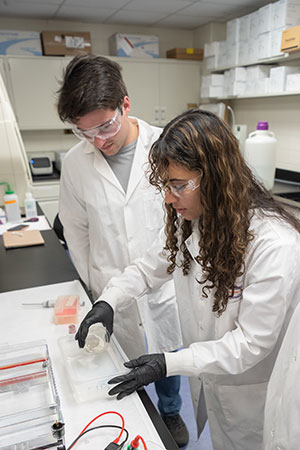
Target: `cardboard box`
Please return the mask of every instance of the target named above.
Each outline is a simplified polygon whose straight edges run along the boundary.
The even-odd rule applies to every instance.
[[[294,73],[296,74],[291,74],[287,75],[286,86],[286,90],[289,91],[296,92],[300,92],[300,73]]]
[[[297,27],[290,28],[282,32],[281,49],[281,51],[286,52],[290,52],[299,51],[300,49],[300,26],[295,26]]]
[[[79,55],[89,53],[92,51],[90,32],[62,31],[42,31],[41,35],[43,50],[43,54],[46,55],[58,56],[63,55]]]
[[[167,58],[171,58],[189,60],[202,60],[203,58],[203,49],[201,48],[176,48],[169,50],[166,52]]]
[[[237,19],[233,19],[229,21],[226,22],[226,40],[228,43],[229,44],[234,44],[239,41],[239,38],[240,20],[238,17]]]
[[[272,4],[272,17],[271,19],[272,29],[277,29],[282,27],[287,28],[294,27],[300,24],[300,3],[296,0],[280,0]]]
[[[116,33],[109,38],[109,42],[110,54],[116,56],[138,58],[140,57],[145,58],[159,58],[159,48],[158,37],[153,35],[136,35]]]
[[[258,59],[266,59],[270,57],[271,55],[271,30],[267,32],[259,35],[258,38]]]
[[[42,56],[42,48],[40,36],[40,32],[28,31],[6,30],[0,30],[0,54],[7,55],[27,55]]]
[[[300,68],[292,66],[280,66],[272,68],[271,67],[270,74],[271,84],[270,89],[271,87],[271,92],[282,92],[286,89],[286,85],[287,77],[290,74],[299,73],[300,69]]]
[[[281,56],[285,54],[281,51],[282,31],[284,31],[284,29],[283,27],[275,30],[273,30],[271,32],[271,52],[270,57]]]

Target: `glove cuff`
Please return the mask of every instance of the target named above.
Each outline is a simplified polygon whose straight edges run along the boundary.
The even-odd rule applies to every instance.
[[[103,310],[107,311],[107,313],[112,314],[114,314],[114,311],[111,305],[107,302],[99,299],[95,302],[94,302],[92,307],[94,310],[94,308],[96,309],[100,307]]]

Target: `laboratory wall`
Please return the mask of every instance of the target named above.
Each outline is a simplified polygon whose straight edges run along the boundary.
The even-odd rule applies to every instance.
[[[248,129],[248,133],[255,130],[258,121],[268,121],[270,130],[274,132],[278,141],[277,149],[276,166],[283,169],[295,171],[300,171],[300,95],[288,96],[268,98],[245,99],[232,102],[232,106],[234,110],[235,114],[236,123],[241,124],[246,124]],[[299,56],[299,64],[300,62],[300,54]]]
[[[92,40],[93,52],[97,54],[109,55],[108,39],[114,32],[122,32],[148,34],[156,34],[159,38],[160,57],[165,58],[166,50],[176,47],[203,47],[204,43],[224,40],[226,36],[226,24],[216,23],[211,23],[193,30],[187,30],[167,28],[156,28],[133,25],[108,25],[104,24],[26,19],[0,18],[0,29],[15,29],[39,31],[44,30],[67,30],[90,31]],[[265,120],[269,122],[270,129],[274,131],[278,140],[277,167],[291,170],[300,171],[300,105],[299,96],[282,96],[231,101],[231,105],[234,111],[236,123],[247,125],[248,133],[254,130],[258,121]],[[54,149],[66,150],[76,142],[75,136],[64,134],[63,130],[43,131],[22,131],[26,152],[50,151]],[[298,60],[292,63],[300,67],[300,52]]]
[[[167,50],[177,47],[192,47],[196,46],[194,42],[195,35],[195,31],[170,28],[157,28],[134,25],[113,25],[82,22],[27,19],[6,18],[0,17],[0,29],[28,30],[32,31],[53,30],[88,31],[91,33],[92,47],[93,53],[106,56],[109,56],[109,51],[108,42],[111,35],[117,32],[124,33],[157,35],[159,39],[159,52],[161,58],[165,58]],[[33,131],[22,131],[22,135],[27,153],[46,151],[50,152],[54,149],[67,150],[78,140],[71,134],[64,134],[63,130],[43,131],[35,130]]]
[[[248,134],[256,129],[256,126],[259,121],[268,121],[270,130],[274,132],[278,142],[276,158],[276,166],[283,169],[295,171],[300,171],[300,95],[288,96],[266,97],[247,99],[243,99],[227,102],[233,108],[236,124],[246,124]],[[223,41],[226,37],[226,24],[211,23],[194,31],[194,38],[195,46],[202,46],[206,43],[217,41]],[[299,67],[300,72],[300,52],[298,52],[299,57],[288,64]],[[206,74],[205,67],[204,67],[201,74]]]
[[[0,18],[0,29],[30,30],[31,31],[56,30],[81,31],[89,31],[91,35],[93,53],[101,55],[109,55],[108,41],[110,36],[116,32],[120,33],[143,34],[157,35],[159,39],[159,47],[160,57],[165,59],[167,50],[177,47],[194,47],[194,32],[190,30],[186,30],[173,28],[158,28],[133,25],[124,25],[120,24],[116,25],[81,22],[65,21],[45,20],[6,18]]]

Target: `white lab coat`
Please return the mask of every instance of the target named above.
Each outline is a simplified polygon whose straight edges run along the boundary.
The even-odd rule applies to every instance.
[[[160,136],[161,129],[149,125],[138,119],[139,135],[126,194],[100,151],[86,141],[80,142],[67,153],[63,163],[61,178],[59,216],[64,227],[64,233],[73,262],[82,279],[91,290],[96,299],[112,276],[117,275],[136,258],[142,256],[157,237],[163,224],[163,215],[162,198],[149,183],[145,174],[145,169],[151,144]],[[137,307],[136,302],[132,297],[115,311],[114,333],[130,359],[145,353],[145,330],[150,352],[172,351],[181,346],[182,342],[173,282],[171,281],[142,299]]]
[[[263,416],[267,385],[281,341],[292,313],[300,299],[300,236],[294,229],[274,219],[254,217],[250,223],[255,235],[249,246],[245,261],[245,270],[243,276],[236,280],[234,293],[221,317],[212,312],[213,291],[208,298],[202,297],[202,286],[195,281],[202,278],[201,267],[193,260],[191,270],[187,276],[183,276],[181,268],[175,268],[174,279],[184,344],[184,349],[176,353],[166,353],[167,372],[168,376],[180,374],[190,376],[192,398],[200,432],[204,426],[207,411],[214,450],[260,450],[262,446]],[[126,300],[127,296],[143,294],[150,287],[158,287],[165,279],[167,262],[162,252],[164,237],[163,233],[144,258],[127,268],[122,276],[112,279],[103,293],[103,298],[114,307],[120,301]],[[187,248],[193,258],[198,254],[199,233],[196,229],[186,241]]]
[[[264,450],[299,450],[300,446],[300,429],[299,425],[300,403],[299,378],[300,378],[300,303],[296,309],[291,319],[273,370],[268,387],[265,408],[264,437]]]

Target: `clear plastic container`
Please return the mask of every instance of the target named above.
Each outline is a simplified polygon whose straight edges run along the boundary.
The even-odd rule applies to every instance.
[[[99,353],[103,351],[106,347],[108,344],[110,340],[110,335],[108,331],[102,324],[103,323],[96,323],[92,325],[91,325],[87,336],[84,348],[87,352],[92,353]]]
[[[29,450],[33,448],[45,446],[46,447],[54,446],[56,440],[53,436],[51,427],[57,422],[63,422],[60,407],[60,403],[57,392],[47,345],[44,340],[11,346],[3,346],[0,351],[0,449]]]
[[[77,402],[82,402],[96,398],[104,398],[108,396],[107,392],[112,386],[107,383],[109,379],[128,372],[123,363],[128,359],[113,335],[110,341],[100,353],[89,353],[83,349],[79,349],[78,342],[74,339],[74,335],[66,335],[58,340],[70,386]]]

